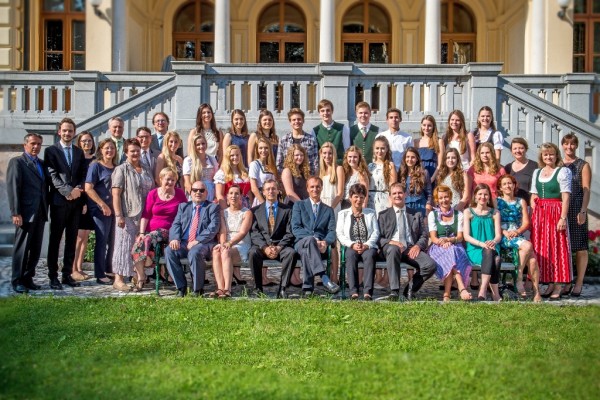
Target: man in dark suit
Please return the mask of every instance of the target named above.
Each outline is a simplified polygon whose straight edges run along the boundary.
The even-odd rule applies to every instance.
[[[152,139],[151,132],[149,128],[145,127],[139,127],[136,132],[136,136],[140,144],[141,150],[140,158],[142,166],[148,170],[154,178],[155,174],[156,160],[158,156],[159,152],[156,150],[154,150],[150,147]]]
[[[339,291],[339,286],[330,280],[322,263],[322,254],[326,252],[328,246],[333,245],[336,240],[336,223],[333,209],[322,202],[320,197],[323,184],[321,178],[312,175],[307,182],[307,190],[310,198],[294,203],[292,213],[292,232],[296,241],[294,247],[299,256],[302,263],[303,279],[303,284],[302,288],[304,296],[310,296],[314,290],[314,276],[320,276],[326,290],[332,294]]]
[[[174,221],[169,232],[169,245],[164,252],[169,272],[173,278],[178,291],[177,297],[184,297],[187,292],[187,282],[181,262],[181,258],[188,258],[190,263],[190,269],[193,276],[193,293],[198,296],[203,294],[206,265],[206,260],[210,258],[213,248],[216,244],[216,237],[220,227],[220,205],[206,201],[207,191],[205,184],[201,181],[197,181],[192,184],[191,195],[192,201],[180,204]]]
[[[64,232],[65,242],[62,273],[62,282],[72,287],[81,286],[71,276],[75,252],[79,221],[83,205],[80,198],[85,180],[85,168],[83,151],[72,143],[75,136],[76,125],[70,118],[64,118],[58,125],[58,131],[59,141],[45,150],[44,164],[50,187],[50,234],[47,261],[51,289],[62,290],[62,286],[58,278],[58,264],[59,246]]]
[[[265,259],[277,260],[282,263],[282,272],[277,297],[285,297],[285,291],[290,281],[291,273],[295,263],[294,237],[291,231],[292,208],[278,201],[279,190],[277,182],[273,179],[267,179],[263,184],[263,195],[265,199],[264,203],[251,209],[253,216],[253,221],[251,231],[251,247],[249,251],[249,263],[254,279],[257,294],[263,294],[262,267]]]
[[[150,145],[151,149],[155,151],[158,155],[161,153],[164,143],[164,137],[168,131],[169,126],[170,122],[169,118],[167,114],[163,112],[156,112],[153,116],[152,121],[154,128],[154,132],[152,135],[152,141]],[[176,154],[183,158],[183,148],[179,147],[176,152]]]
[[[14,290],[19,293],[25,293],[29,290],[37,290],[42,288],[33,282],[36,267],[39,260],[43,238],[44,226],[47,219],[48,202],[47,197],[48,188],[43,167],[43,160],[38,158],[43,142],[42,136],[35,133],[28,133],[24,138],[24,153],[20,156],[12,158],[9,163],[7,171],[7,191],[12,221],[15,226],[15,240],[12,264],[12,285]]]
[[[382,250],[386,260],[391,292],[389,299],[394,300],[399,299],[400,279],[400,263],[405,262],[418,270],[412,278],[412,282],[408,283],[403,292],[404,296],[410,301],[423,284],[428,279],[433,275],[436,269],[435,262],[426,254],[429,238],[427,222],[421,213],[405,207],[405,194],[403,185],[399,183],[393,183],[390,188],[391,207],[381,212],[378,217],[380,232],[379,246]]]

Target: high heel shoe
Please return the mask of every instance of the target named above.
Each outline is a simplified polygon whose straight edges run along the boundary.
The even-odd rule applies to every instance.
[[[233,276],[233,280],[236,286],[237,285],[246,285],[247,283],[247,281],[237,277],[234,274]]]
[[[541,294],[541,297],[544,298],[550,298],[550,297],[554,291],[554,286],[552,283],[550,286],[549,284],[545,292]]]

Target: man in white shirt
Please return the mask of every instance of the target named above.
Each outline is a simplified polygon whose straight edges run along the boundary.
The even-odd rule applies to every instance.
[[[109,119],[108,123],[110,135],[110,137],[113,141],[117,150],[118,157],[117,158],[117,164],[121,164],[126,158],[124,155],[124,141],[123,137],[124,129],[124,120],[117,116],[116,116]]]
[[[319,149],[325,142],[331,142],[336,150],[337,161],[338,165],[342,165],[345,150],[350,146],[350,128],[346,125],[333,121],[333,104],[330,100],[324,99],[319,102],[318,107],[319,114],[322,122],[313,128],[313,133],[315,134],[318,144]]]
[[[388,130],[385,131],[378,134],[377,137],[382,136],[386,137],[389,141],[392,153],[392,158],[394,163],[398,168],[401,164],[403,155],[408,147],[414,146],[412,135],[408,133],[400,131],[400,124],[402,120],[401,111],[396,108],[390,108],[386,114],[386,119],[388,126]]]

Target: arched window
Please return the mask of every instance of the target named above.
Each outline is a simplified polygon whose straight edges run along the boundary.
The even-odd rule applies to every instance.
[[[389,51],[391,42],[391,27],[388,16],[384,10],[370,1],[366,0],[350,8],[343,17],[342,38],[343,62],[370,63],[390,63]]]
[[[442,45],[441,52],[441,62],[444,64],[464,64],[476,60],[475,56],[476,34],[475,18],[469,9],[458,1],[452,0],[448,0],[442,4],[441,15],[441,41]]]
[[[85,70],[85,0],[42,0],[41,25],[42,55],[40,65],[41,70],[55,71],[62,70]]]
[[[573,72],[589,72],[600,73],[600,2],[591,0],[576,0],[574,4],[573,45]]]
[[[304,14],[295,6],[283,0],[279,0],[272,3],[264,9],[259,19],[257,30],[258,62],[267,63],[301,63],[305,62],[306,35],[306,22]]]
[[[203,0],[193,0],[183,5],[175,15],[173,26],[173,46],[175,58],[181,60],[192,60],[212,62],[214,53],[214,6]]]

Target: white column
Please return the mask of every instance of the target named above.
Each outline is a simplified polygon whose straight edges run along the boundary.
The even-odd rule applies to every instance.
[[[229,0],[215,0],[215,30],[214,53],[214,63],[230,63],[230,4]]]
[[[320,0],[320,25],[319,62],[335,62],[335,35],[334,26],[335,19],[334,0]]]
[[[112,3],[112,71],[127,71],[127,39],[126,22],[127,18],[125,0],[113,0]]]
[[[547,61],[546,54],[545,19],[546,19],[545,6],[545,0],[532,0],[531,15],[531,24],[532,40],[530,44],[530,73],[535,74],[544,74],[546,71],[546,65]]]
[[[441,0],[426,0],[425,33],[425,45],[424,64],[439,64],[441,60]]]

